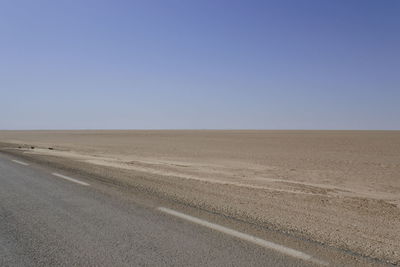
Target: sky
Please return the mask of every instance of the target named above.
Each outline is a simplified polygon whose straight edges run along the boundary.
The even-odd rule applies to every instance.
[[[400,0],[334,0],[278,0],[274,1],[240,0],[146,0],[140,1],[108,0],[77,0],[61,1],[1,0],[0,5],[0,129],[375,129],[400,130]]]

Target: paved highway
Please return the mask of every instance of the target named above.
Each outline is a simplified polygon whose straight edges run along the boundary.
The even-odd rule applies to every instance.
[[[318,260],[305,253],[248,235],[242,232],[167,208],[143,204],[131,197],[128,192],[123,192],[114,187],[107,186],[93,179],[87,180],[80,177],[73,177],[0,154],[0,266],[220,266],[314,266]]]

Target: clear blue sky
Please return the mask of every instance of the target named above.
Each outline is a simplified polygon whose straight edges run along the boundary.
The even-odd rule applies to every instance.
[[[108,129],[117,128],[138,129],[203,128],[290,129],[400,129],[400,0],[334,0],[275,1],[195,0],[124,1],[114,0],[30,1],[4,0],[0,5],[0,129]]]

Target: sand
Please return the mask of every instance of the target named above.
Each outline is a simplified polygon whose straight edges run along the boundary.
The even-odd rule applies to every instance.
[[[128,184],[139,185],[183,202],[252,222],[367,256],[400,264],[400,131],[394,131],[0,131],[0,139],[3,149],[16,145],[22,147],[18,151],[32,157],[41,156],[58,161],[62,159],[72,167],[90,169],[93,173],[102,174],[112,179],[124,179]]]

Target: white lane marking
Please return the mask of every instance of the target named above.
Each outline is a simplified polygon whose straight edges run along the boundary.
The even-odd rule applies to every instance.
[[[63,179],[76,183],[81,185],[88,186],[89,186],[89,184],[75,179],[58,173],[52,173],[52,175],[56,176]]]
[[[15,160],[11,160],[14,162],[21,165],[28,166],[29,166],[29,164],[21,161]]]
[[[327,267],[328,263],[317,259],[312,256],[300,251],[294,249],[255,237],[232,229],[227,228],[223,226],[219,225],[188,215],[166,208],[162,207],[156,208],[160,211],[180,218],[209,228],[238,238],[258,245],[270,249],[272,249],[281,253],[300,259],[313,262]]]

